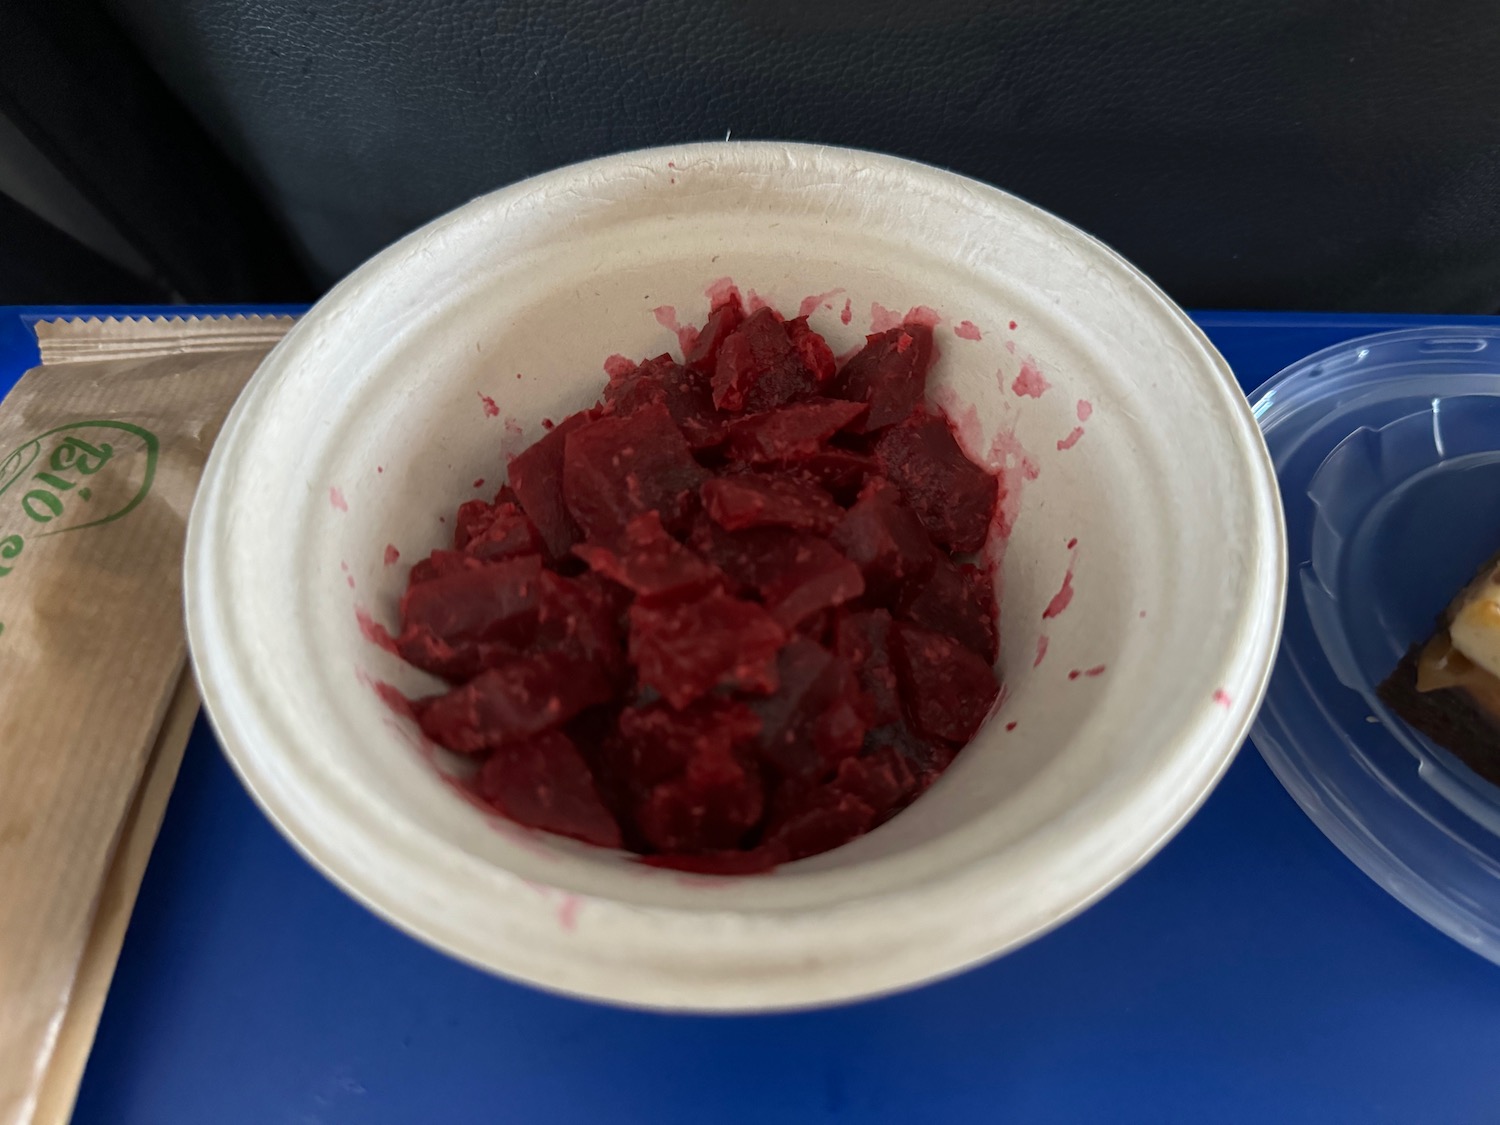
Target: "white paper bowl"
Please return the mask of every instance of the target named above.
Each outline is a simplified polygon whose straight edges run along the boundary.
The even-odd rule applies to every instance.
[[[1203,800],[1240,745],[1262,693],[1281,626],[1285,554],[1277,491],[1260,435],[1227,366],[1183,313],[1132,267],[1080,231],[996,189],[925,166],[861,152],[757,142],[629,153],[552,172],[481,198],[400,241],[341,283],[286,338],[251,381],[213,452],[193,514],[186,566],[188,624],[203,696],[229,756],[257,801],[298,848],[339,885],[400,927],[458,957],[505,975],[581,996],[664,1009],[757,1010],[809,1006],[881,993],[952,973],[1019,945],[1097,900],[1159,849]],[[821,292],[812,323],[842,352],[870,329],[873,307],[930,306],[943,316],[934,394],[953,409],[971,446],[1003,463],[1015,519],[1002,567],[1002,659],[1009,699],[934,789],[889,824],[845,847],[757,878],[711,879],[666,871],[508,824],[468,804],[441,778],[413,729],[376,698],[380,682],[417,694],[433,684],[365,639],[357,612],[390,626],[408,565],[447,539],[455,505],[502,483],[506,457],[600,393],[606,355],[647,356],[675,347],[664,305],[689,324],[706,314],[705,286],[726,275],[788,311]],[[1050,385],[1038,398],[1014,389],[1024,363]]]

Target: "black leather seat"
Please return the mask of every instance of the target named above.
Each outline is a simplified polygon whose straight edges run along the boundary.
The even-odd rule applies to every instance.
[[[1490,0],[1401,0],[1368,6],[1321,0],[604,0],[102,0],[151,63],[248,176],[291,235],[318,283],[327,283],[400,234],[474,195],[552,166],[630,147],[725,136],[792,139],[867,147],[945,165],[1020,193],[1094,232],[1141,265],[1179,300],[1194,306],[1494,311],[1500,303],[1500,12]]]

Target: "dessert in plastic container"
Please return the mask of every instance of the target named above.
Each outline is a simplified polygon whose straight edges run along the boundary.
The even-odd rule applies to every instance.
[[[1290,582],[1284,634],[1268,694],[1252,736],[1262,755],[1297,802],[1344,853],[1394,896],[1439,929],[1493,961],[1500,962],[1500,791],[1396,717],[1375,693],[1410,646],[1427,638],[1444,607],[1500,545],[1500,330],[1464,326],[1413,329],[1364,337],[1315,353],[1278,374],[1250,398],[1279,474],[1287,527]]]

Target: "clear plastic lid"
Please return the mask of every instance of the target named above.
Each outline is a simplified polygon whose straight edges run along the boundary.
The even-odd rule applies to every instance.
[[[1300,806],[1350,859],[1407,906],[1461,943],[1500,964],[1500,790],[1395,716],[1375,694],[1411,644],[1425,640],[1448,601],[1500,547],[1500,329],[1456,327],[1407,330],[1369,336],[1320,351],[1282,371],[1250,397],[1280,479],[1287,523],[1290,585],[1284,634],[1266,701],[1251,735],[1261,754]]]

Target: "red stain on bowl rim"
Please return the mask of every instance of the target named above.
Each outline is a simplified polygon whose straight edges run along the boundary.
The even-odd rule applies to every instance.
[[[1017,721],[1013,721],[1007,722],[1004,729],[1008,732],[1014,731],[1018,725]]]
[[[1073,570],[1071,564],[1066,572],[1060,589],[1049,602],[1042,614],[1043,619],[1052,619],[1061,615],[1069,606],[1074,597],[1073,578]]]
[[[849,325],[852,321],[852,299],[846,299],[843,310],[840,312],[839,319],[845,325]]]
[[[1039,634],[1037,638],[1035,658],[1034,657],[1033,668],[1039,667],[1043,661],[1047,653],[1050,642],[1050,640],[1047,634]]]
[[[904,319],[901,314],[882,305],[878,302],[872,302],[870,314],[870,332],[874,334],[884,332],[902,326]]]
[[[558,908],[558,920],[563,930],[570,932],[575,931],[577,924],[577,918],[581,902],[578,896],[564,892]]]
[[[1049,602],[1042,614],[1044,620],[1055,618],[1061,615],[1070,605],[1075,593],[1073,581],[1077,558],[1077,537],[1068,540],[1068,548],[1072,554],[1060,589]]]
[[[332,507],[341,512],[348,512],[348,507],[347,502],[342,492],[336,485],[329,488],[329,501]]]
[[[1102,675],[1106,670],[1106,665],[1101,664],[1082,670],[1076,669],[1069,670],[1068,677],[1070,681],[1079,679],[1081,677],[1095,678]]]
[[[1025,486],[1040,476],[1040,466],[1030,455],[1018,439],[1013,428],[1001,427],[992,441],[986,463],[1001,475],[1002,496],[996,512],[996,532],[1002,540],[1009,539],[1020,513]]]
[[[1231,696],[1222,687],[1215,690],[1212,697],[1214,703],[1227,710],[1231,708],[1232,702]]]
[[[356,620],[362,636],[366,640],[387,652],[399,655],[395,639],[386,627],[374,620],[370,613],[362,607],[356,607],[355,612]],[[394,547],[387,547],[387,557],[393,551]]]
[[[978,341],[982,339],[982,332],[972,321],[964,320],[953,327],[954,334],[963,340]]]
[[[716,309],[722,305],[740,299],[740,291],[731,277],[722,277],[710,283],[704,290],[704,295],[709,299],[711,307]]]
[[[495,400],[490,396],[481,393],[477,394],[481,402],[483,412],[485,417],[496,417],[501,413]]]
[[[769,302],[758,294],[755,289],[748,289],[745,301],[745,305],[746,309],[749,313],[753,313],[769,307]]]
[[[831,301],[837,296],[845,292],[841,286],[825,292],[807,296],[801,301],[798,311],[798,317],[809,317],[818,311],[820,307],[832,308]]]
[[[610,378],[615,379],[627,377],[636,370],[636,364],[624,356],[617,353],[609,356],[603,361],[603,369]]]
[[[678,321],[675,307],[670,305],[660,305],[653,310],[653,314],[658,324],[672,332],[676,335],[680,349],[685,356],[698,344],[699,330],[693,325],[681,325]]]
[[[392,544],[387,544],[384,550],[383,561],[385,566],[391,566],[398,562],[400,558],[400,551]]]
[[[1057,450],[1062,451],[1072,449],[1084,435],[1085,430],[1082,423],[1087,422],[1093,412],[1093,406],[1089,401],[1081,399],[1076,404],[1075,411],[1080,425],[1076,426],[1067,436],[1057,442]]]
[[[1041,398],[1051,385],[1043,375],[1033,359],[1029,356],[1023,362],[1019,372],[1011,386],[1012,392],[1019,397]]]

